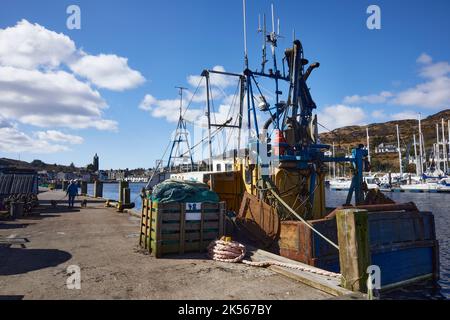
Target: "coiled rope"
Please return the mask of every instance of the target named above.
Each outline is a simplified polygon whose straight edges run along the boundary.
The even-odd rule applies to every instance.
[[[259,267],[263,267],[276,266],[304,271],[329,277],[340,278],[341,274],[331,272],[315,268],[311,268],[304,266],[276,261],[266,261],[256,262],[247,260],[243,260],[246,254],[246,247],[241,243],[234,241],[227,241],[220,239],[211,242],[208,247],[208,256],[212,259],[216,261],[232,263],[242,263],[250,266]]]

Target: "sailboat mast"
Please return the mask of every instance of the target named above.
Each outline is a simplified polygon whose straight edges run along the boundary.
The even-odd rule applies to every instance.
[[[443,169],[445,174],[447,171],[447,152],[445,136],[445,125],[443,117],[441,120],[442,134],[442,145],[443,151],[442,149],[443,155],[442,154],[443,161]]]
[[[366,127],[367,144],[368,158],[369,163],[371,162],[370,149],[370,143],[369,134],[368,127]]]
[[[413,137],[414,151],[415,158],[414,156],[415,161],[416,171],[416,175],[419,175],[418,159],[417,156],[417,149],[416,136],[414,133]]]
[[[420,112],[418,116],[419,132],[419,150],[420,154],[419,159],[419,174],[422,175],[423,173],[423,155],[422,138],[421,121],[421,115]]]
[[[439,136],[439,125],[440,124],[436,123],[436,141],[435,154],[436,168],[440,170],[440,148],[439,143],[440,145]]]
[[[448,150],[450,153],[450,120],[448,120],[447,127],[448,134],[448,138],[447,143],[449,144],[448,148],[449,146]],[[447,161],[449,160],[448,157],[448,152],[447,155],[446,153]],[[448,167],[446,168],[449,169]],[[448,162],[447,165],[448,166]]]
[[[333,161],[333,178],[336,179],[336,163],[337,162]],[[335,156],[335,145],[333,141],[332,147],[333,159]]]
[[[398,150],[399,159],[399,163],[400,175],[404,174],[403,173],[402,166],[401,151],[400,142],[399,127],[397,123],[396,127],[397,133]]]

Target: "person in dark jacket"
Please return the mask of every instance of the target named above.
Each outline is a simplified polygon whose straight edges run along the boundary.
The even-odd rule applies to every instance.
[[[78,187],[77,183],[73,180],[71,180],[69,186],[68,186],[66,195],[68,195],[68,198],[69,208],[73,208],[74,206],[75,197],[78,195]]]

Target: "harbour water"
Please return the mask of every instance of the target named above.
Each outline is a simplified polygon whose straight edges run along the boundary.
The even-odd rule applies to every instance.
[[[433,212],[435,218],[436,232],[440,247],[440,279],[438,283],[428,283],[410,287],[405,289],[394,291],[388,294],[384,295],[384,298],[398,298],[450,299],[450,253],[448,249],[450,245],[450,194],[434,193],[392,193],[390,192],[386,194],[396,202],[415,202],[420,210]],[[327,189],[326,191],[327,207],[334,207],[344,204],[347,195],[347,191],[335,191]],[[135,209],[139,211],[142,205],[140,196],[139,196],[141,188],[145,187],[145,183],[130,183],[131,201],[136,203]],[[103,197],[107,199],[118,200],[118,191],[119,185],[114,183],[110,183],[103,186]],[[93,184],[88,184],[88,194],[93,195]]]
[[[131,202],[135,202],[135,209],[139,211],[142,207],[142,201],[140,197],[140,190],[147,185],[144,183],[129,183],[130,192],[130,196]],[[118,200],[119,187],[119,183],[103,183],[103,198],[113,200]],[[94,193],[93,184],[88,184],[88,194],[91,195]]]

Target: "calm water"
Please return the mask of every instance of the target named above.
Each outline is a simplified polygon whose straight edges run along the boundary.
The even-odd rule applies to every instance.
[[[129,183],[130,192],[130,196],[131,202],[134,202],[136,206],[135,207],[139,212],[142,206],[142,202],[140,196],[140,192],[142,188],[147,184],[143,183]],[[113,200],[118,200],[119,187],[119,183],[105,183],[103,186],[103,198]],[[93,196],[93,184],[88,184],[88,194]]]
[[[440,246],[440,270],[441,274],[439,284],[428,283],[394,292],[390,293],[387,297],[400,298],[433,298],[438,299],[444,297],[450,300],[450,253],[448,249],[450,244],[450,194],[426,193],[387,193],[387,195],[397,202],[407,202],[414,201],[420,210],[433,212],[435,217],[436,231]],[[347,191],[335,191],[327,190],[327,207],[335,207],[344,203],[347,195]],[[136,203],[135,210],[140,210],[142,204],[139,196],[141,188],[145,187],[145,183],[130,183],[131,195],[131,201]],[[118,184],[104,184],[103,189],[103,197],[112,200],[118,200]],[[88,184],[88,193],[93,195],[93,184]]]

